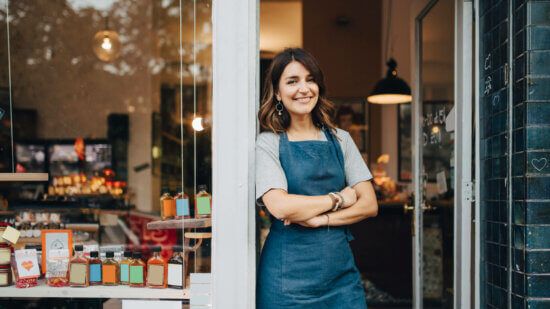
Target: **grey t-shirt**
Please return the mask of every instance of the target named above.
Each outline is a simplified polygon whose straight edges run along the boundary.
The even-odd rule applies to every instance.
[[[267,192],[272,189],[282,189],[287,191],[287,180],[283,169],[279,160],[279,135],[271,132],[263,132],[257,137],[256,146],[256,199],[261,203],[261,197]],[[349,186],[353,186],[360,182],[372,179],[372,175],[365,163],[356,145],[348,132],[340,129],[336,129],[336,136],[339,141],[344,156],[346,183]],[[319,140],[327,140],[325,134],[320,134]]]

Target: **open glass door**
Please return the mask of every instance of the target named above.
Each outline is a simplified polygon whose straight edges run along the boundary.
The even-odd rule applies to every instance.
[[[429,2],[416,19],[416,60],[415,97],[412,108],[413,149],[414,217],[413,230],[413,299],[415,308],[452,308],[454,293],[454,222],[455,206],[454,199],[455,193],[454,182],[455,134],[454,130],[455,84],[454,66],[455,62],[455,1],[435,1]]]

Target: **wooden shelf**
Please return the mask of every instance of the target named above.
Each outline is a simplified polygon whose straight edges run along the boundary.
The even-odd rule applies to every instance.
[[[156,289],[144,287],[142,288],[134,288],[127,286],[93,286],[81,288],[73,287],[48,287],[41,279],[38,286],[30,288],[17,288],[13,285],[8,287],[0,287],[0,297],[5,298],[108,298],[131,299],[189,299],[189,293],[188,289],[180,290],[167,288],[165,289]]]
[[[162,220],[149,222],[146,227],[150,230],[174,229],[191,228],[204,228],[211,227],[211,218],[201,218],[197,219],[180,219]]]
[[[0,173],[0,182],[43,182],[48,181],[48,173]]]

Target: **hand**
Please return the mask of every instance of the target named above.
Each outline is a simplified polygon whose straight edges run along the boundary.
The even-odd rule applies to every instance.
[[[289,225],[293,223],[298,224],[302,226],[312,228],[316,228],[327,224],[327,220],[325,215],[321,215],[314,217],[305,221],[299,222],[291,222],[291,221],[287,219],[283,220],[285,226]]]
[[[305,227],[313,228],[317,228],[327,224],[327,217],[323,214],[324,215],[319,215],[317,216],[302,222],[297,222],[295,223]]]
[[[342,207],[340,208],[346,208],[351,206],[356,203],[357,199],[357,195],[356,192],[353,188],[349,187],[345,187],[340,193],[343,196],[344,200],[344,204],[340,206]]]

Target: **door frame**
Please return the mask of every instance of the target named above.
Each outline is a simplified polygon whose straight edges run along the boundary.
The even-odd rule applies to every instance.
[[[211,299],[213,308],[237,308],[250,309],[255,307],[256,252],[254,187],[255,159],[256,117],[259,104],[259,2],[255,0],[237,0],[233,1],[212,1],[212,20],[213,28],[212,49],[213,71],[212,150],[213,207],[212,212],[212,280]]]
[[[474,306],[471,289],[472,285],[472,255],[474,246],[472,240],[472,220],[474,197],[473,198],[474,186],[472,177],[473,171],[473,166],[478,166],[472,162],[473,134],[473,110],[474,100],[473,91],[474,87],[473,70],[474,59],[473,40],[473,27],[474,23],[473,14],[473,1],[462,1],[455,2],[455,91],[454,95],[456,115],[455,138],[455,174],[454,185],[455,189],[454,204],[454,231],[455,235],[454,252],[454,308],[470,308]]]
[[[454,153],[455,170],[454,185],[455,190],[454,201],[454,217],[453,224],[454,238],[453,285],[454,293],[453,308],[469,308],[477,304],[472,297],[472,274],[478,274],[472,270],[472,206],[473,202],[472,161],[472,109],[474,102],[472,81],[474,60],[473,37],[473,0],[455,0],[454,47],[454,94],[455,108],[454,123],[455,130]],[[414,67],[413,100],[411,108],[413,160],[412,168],[413,172],[414,208],[413,217],[413,266],[413,308],[423,308],[422,251],[423,246],[422,233],[423,219],[422,208],[416,205],[423,205],[422,195],[421,168],[422,149],[421,144],[421,97],[420,90],[422,69],[420,65],[422,53],[421,41],[422,37],[422,20],[437,3],[444,0],[430,0],[429,2],[423,1],[423,5],[414,19],[413,63]]]

